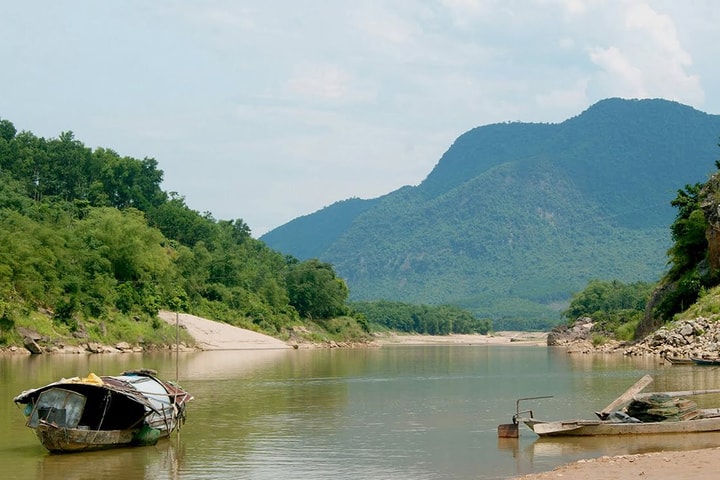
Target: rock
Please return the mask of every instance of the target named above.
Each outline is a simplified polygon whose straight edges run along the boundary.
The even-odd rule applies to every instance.
[[[102,353],[103,351],[103,347],[101,344],[93,342],[88,342],[86,345],[86,350],[90,352],[91,353]]]
[[[25,348],[33,354],[42,354],[43,352],[42,348],[39,346],[35,340],[29,336],[25,336],[23,340],[23,341]]]
[[[591,336],[591,332],[594,325],[595,325],[591,318],[587,317],[580,317],[575,321],[571,327],[563,325],[553,328],[547,337],[547,346],[560,346],[589,341]]]
[[[688,323],[683,325],[682,326],[679,332],[679,334],[685,337],[693,335],[695,331],[692,325]]]

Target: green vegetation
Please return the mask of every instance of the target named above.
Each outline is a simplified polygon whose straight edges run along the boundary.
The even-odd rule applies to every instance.
[[[667,252],[669,269],[656,285],[639,282],[628,286],[619,282],[591,281],[585,289],[574,296],[564,315],[570,323],[582,316],[591,317],[596,323],[594,329],[598,337],[606,335],[621,340],[631,340],[646,334],[672,320],[702,316],[715,317],[720,313],[719,287],[720,283],[720,254],[717,250],[717,242],[712,252],[708,239],[717,237],[717,226],[720,222],[720,172],[716,172],[705,184],[687,185],[677,192],[677,196],[671,203],[678,211],[675,219],[670,228],[673,241],[671,248]],[[714,165],[720,171],[720,160]]]
[[[342,340],[346,333],[353,341],[367,337],[367,328],[346,315],[348,288],[328,264],[313,260],[302,261],[284,256],[251,237],[249,227],[241,220],[218,220],[190,209],[179,194],[161,191],[162,172],[154,159],[122,157],[108,148],[88,149],[68,131],[53,139],[39,138],[28,132],[17,132],[12,122],[0,119],[0,346],[22,343],[22,328],[30,329],[49,339],[63,339],[65,343],[95,341],[108,344],[122,340],[137,344],[161,344],[174,342],[174,330],[156,318],[159,309],[176,310],[212,318],[279,337],[288,336],[293,327],[307,325],[318,335]]]
[[[635,336],[635,331],[644,314],[645,306],[655,285],[644,282],[637,282],[629,285],[618,281],[611,281],[591,280],[586,288],[574,295],[568,308],[562,313],[570,323],[581,317],[590,317],[595,322],[593,340],[593,344],[600,344],[603,338],[611,337],[620,340],[631,341]]]
[[[713,318],[720,319],[720,286],[716,286],[709,289],[702,289],[699,297],[696,302],[687,309],[677,314],[672,318],[675,320],[681,320],[692,319],[700,317]]]
[[[545,328],[562,321],[561,314],[573,293],[583,289],[592,278],[615,279],[627,283],[657,281],[667,270],[665,254],[674,241],[669,227],[676,213],[670,204],[678,187],[707,179],[717,154],[715,140],[720,130],[720,118],[670,101],[606,99],[577,116],[557,124],[506,123],[476,127],[457,138],[421,185],[404,187],[374,200],[339,202],[313,214],[301,217],[264,235],[261,239],[273,248],[301,259],[316,258],[331,263],[350,288],[351,301],[389,300],[413,304],[456,305],[471,311],[476,318],[492,318],[494,329]],[[694,239],[688,237],[689,243],[678,250],[677,255],[692,254]],[[683,227],[700,232],[697,214]],[[698,285],[690,271],[685,280],[688,291]],[[670,303],[688,306],[690,297],[683,294]]]
[[[469,312],[455,306],[447,305],[432,306],[428,305],[415,305],[382,300],[373,302],[354,302],[350,304],[351,308],[358,313],[358,317],[366,319],[367,323],[376,328],[411,333],[436,335],[480,333],[487,334],[492,328],[492,321],[488,319],[477,319]]]
[[[711,286],[715,281],[707,266],[706,259],[708,251],[708,245],[706,234],[708,227],[708,223],[701,205],[703,184],[687,185],[684,190],[679,190],[678,195],[672,203],[678,210],[677,216],[671,227],[672,236],[674,243],[668,252],[670,268],[661,281],[661,285],[670,287],[663,290],[662,294],[653,305],[652,317],[662,322],[668,321],[674,314],[682,311],[696,301],[702,289]]]

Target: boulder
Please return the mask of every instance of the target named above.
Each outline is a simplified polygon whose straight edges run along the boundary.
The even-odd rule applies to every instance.
[[[42,348],[38,344],[33,338],[29,336],[25,336],[23,339],[24,347],[32,354],[42,354],[43,352]]]

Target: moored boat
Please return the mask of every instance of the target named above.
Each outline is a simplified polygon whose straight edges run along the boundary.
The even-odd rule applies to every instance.
[[[663,357],[666,361],[673,365],[690,365],[694,364],[694,360],[688,357],[678,357],[666,356],[664,357]]]
[[[591,436],[614,435],[639,435],[684,433],[682,434],[720,431],[720,409],[710,409],[701,411],[699,416],[689,420],[650,422],[635,422],[604,420],[569,420],[550,422],[545,422],[534,419],[524,422],[530,429],[541,437],[552,436]]]
[[[695,365],[706,366],[720,366],[720,357],[694,357],[690,359]]]
[[[535,418],[529,409],[530,415],[523,415],[519,410],[513,418],[514,423],[522,422],[535,433],[541,437],[576,436],[632,435],[673,434],[678,433],[685,434],[720,431],[720,408],[698,409],[697,404],[685,397],[697,395],[720,393],[720,389],[646,393],[638,393],[652,382],[652,378],[648,374],[600,412],[596,412],[597,419],[576,419],[557,421],[545,421]]]
[[[192,395],[173,383],[161,380],[150,369],[122,373],[118,376],[98,376],[92,373],[87,376],[60,380],[41,387],[25,391],[15,397],[14,402],[23,407],[28,427],[34,430],[42,445],[51,452],[58,453],[155,444],[160,438],[167,437],[185,421],[187,403],[193,399]]]

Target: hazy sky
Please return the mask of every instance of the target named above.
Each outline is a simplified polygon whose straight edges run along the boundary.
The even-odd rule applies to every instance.
[[[350,197],[373,198],[422,181],[457,137],[475,126],[508,121],[559,122],[580,113],[600,99],[658,97],[680,101],[708,113],[720,114],[720,9],[714,0],[222,0],[44,0],[0,0],[0,117],[41,137],[54,138],[69,130],[88,147],[109,147],[124,156],[155,158],[164,172],[163,190],[181,193],[192,210],[211,212],[216,219],[244,219],[256,237],[295,218]]]

